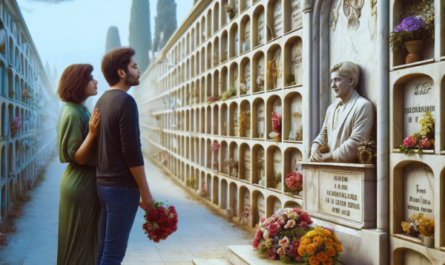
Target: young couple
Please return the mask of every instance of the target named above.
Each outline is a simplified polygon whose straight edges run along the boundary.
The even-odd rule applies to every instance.
[[[125,254],[130,232],[139,205],[145,211],[152,207],[153,201],[146,179],[143,156],[141,150],[138,111],[136,103],[132,96],[127,93],[130,88],[139,84],[140,71],[134,57],[135,53],[134,49],[125,47],[113,50],[104,56],[101,68],[110,89],[103,94],[98,101],[92,115],[84,105],[86,99],[97,94],[97,81],[92,77],[93,66],[86,64],[77,64],[67,67],[62,74],[57,92],[61,100],[66,102],[61,115],[58,144],[60,162],[69,164],[63,174],[60,185],[60,196],[57,265],[77,264],[90,265],[100,265],[121,264]]]

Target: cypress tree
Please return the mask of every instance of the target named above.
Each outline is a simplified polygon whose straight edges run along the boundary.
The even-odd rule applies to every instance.
[[[148,67],[150,63],[149,52],[152,47],[152,42],[150,24],[150,15],[149,0],[132,0],[131,13],[130,23],[129,28],[129,42],[130,46],[136,50],[136,58],[138,65],[143,73]]]
[[[111,50],[118,47],[121,47],[121,43],[120,39],[119,32],[118,28],[115,26],[110,26],[108,30],[106,40],[106,44],[105,53],[107,53]]]
[[[157,5],[157,14],[155,20],[155,33],[153,47],[153,51],[160,51],[165,45],[173,34],[177,28],[176,8],[177,6],[175,0],[158,0]]]

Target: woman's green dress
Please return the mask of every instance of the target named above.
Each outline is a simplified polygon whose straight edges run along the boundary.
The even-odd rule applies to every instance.
[[[99,223],[101,207],[97,193],[96,175],[97,157],[97,148],[93,147],[85,165],[79,165],[74,160],[74,155],[84,141],[89,131],[89,121],[91,114],[88,109],[79,104],[70,103],[66,103],[63,109],[61,116],[58,142],[59,158],[61,163],[69,163],[63,174],[60,185],[59,223],[58,236],[58,246],[57,265],[79,264],[86,265],[95,265],[97,251],[99,231]]]

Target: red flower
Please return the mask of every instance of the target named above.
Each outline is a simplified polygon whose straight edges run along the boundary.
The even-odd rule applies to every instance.
[[[160,205],[147,211],[144,217],[146,221],[142,226],[149,239],[157,243],[161,240],[165,239],[170,235],[177,230],[178,215],[174,206],[165,207]]]
[[[259,239],[254,239],[253,243],[253,247],[256,251],[257,250],[259,245],[260,241]]]

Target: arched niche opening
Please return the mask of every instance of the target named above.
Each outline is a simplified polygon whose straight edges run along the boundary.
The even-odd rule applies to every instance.
[[[221,36],[221,63],[226,62],[228,59],[228,54],[229,42],[227,30],[224,30]]]
[[[229,160],[225,161],[225,166],[228,168],[229,176],[235,178],[239,178],[239,153],[238,144],[235,142],[231,142],[229,148]]]
[[[272,113],[276,113],[278,115],[282,115],[282,102],[280,96],[276,95],[271,95],[273,96],[270,96],[267,102],[266,120],[267,120],[266,124],[267,128],[267,138],[268,140],[272,140],[276,141],[274,139],[270,137],[270,133],[273,132],[272,121]],[[284,126],[281,126],[281,131],[279,132],[281,135],[281,140],[282,138],[282,127]]]
[[[200,165],[203,167],[205,167],[205,159],[206,153],[205,146],[205,142],[204,138],[201,138],[200,143],[200,150],[201,148],[200,157]]]
[[[250,17],[249,15],[245,15],[241,20],[240,43],[240,49],[242,53],[246,53],[246,52],[250,51],[251,47],[251,24]]]
[[[228,70],[226,66],[224,66],[221,70],[221,77],[219,81],[220,92],[222,96],[223,95],[229,93],[229,77]]]
[[[220,95],[219,86],[220,79],[219,72],[220,71],[216,70],[215,71],[213,74],[213,84],[212,88],[213,92],[212,95],[214,99],[218,99]]]
[[[230,105],[229,120],[230,125],[229,136],[238,137],[239,137],[239,112],[238,105],[236,102],[232,102]]]
[[[266,179],[265,178],[266,159],[264,147],[259,144],[253,146],[252,151],[252,183],[259,186],[263,188],[265,188]]]
[[[222,174],[227,175],[229,174],[229,170],[227,164],[226,166],[226,161],[230,160],[229,159],[229,149],[226,141],[221,141],[219,155],[220,153],[220,170]]]
[[[283,130],[283,136],[286,142],[303,142],[303,135],[302,112],[302,99],[301,95],[297,92],[292,92],[287,94],[284,101],[283,126],[282,124]]]
[[[251,137],[251,111],[250,102],[247,100],[243,100],[240,105],[239,122],[239,136],[243,138],[247,138],[250,139]]]
[[[212,197],[212,202],[217,205],[219,204],[219,186],[219,180],[217,176],[214,176],[213,179],[213,184]]]
[[[232,210],[233,216],[237,217],[238,215],[239,217],[239,194],[237,186],[235,182],[231,182],[229,185],[229,199],[228,197],[229,204],[229,208]]]
[[[282,1],[280,0],[269,0],[268,2],[267,9],[268,7],[267,14],[268,14],[267,21],[266,29],[267,33],[267,41],[269,41],[277,38],[282,36],[283,34],[283,18]]]
[[[240,223],[245,224],[252,227],[253,225],[252,220],[253,222],[253,218],[252,198],[251,194],[248,188],[244,186],[241,186],[239,190],[239,207],[240,211],[239,216]]]
[[[286,201],[284,205],[284,208],[293,208],[300,209],[301,211],[302,207],[302,206],[296,202],[294,201]]]
[[[266,43],[266,35],[265,37],[266,31],[265,10],[263,5],[258,5],[253,13],[253,29],[252,33],[253,39],[252,38],[253,43],[253,47],[255,48]]]
[[[252,70],[253,82],[253,93],[255,93],[264,92],[266,68],[264,52],[260,51],[253,56],[253,66]]]
[[[228,5],[229,5],[228,0],[222,0],[221,3],[222,7],[221,12],[221,27],[223,27],[228,23],[230,19],[228,13],[226,12]]]
[[[283,16],[284,21],[283,25],[284,29],[284,32],[287,33],[301,28],[302,26],[302,17],[301,4],[301,0],[294,0],[290,1],[284,1],[284,18]]]
[[[269,91],[283,88],[283,65],[282,50],[280,44],[273,44],[269,49],[267,53],[267,76],[266,74],[267,90]]]
[[[238,25],[237,23],[233,23],[230,29],[230,43],[229,50],[230,58],[232,58],[238,56],[239,52],[239,34]]]
[[[281,200],[275,196],[272,195],[267,198],[267,203],[266,216],[272,216],[274,213],[283,208]]]
[[[204,75],[201,79],[201,90],[199,95],[200,99],[201,104],[202,103],[206,102],[207,98],[205,97],[207,96],[206,89],[206,84]]]
[[[213,57],[212,48],[212,44],[210,41],[207,45],[207,70],[210,70],[212,68],[213,64]]]
[[[207,187],[208,195],[207,199],[211,200],[213,202],[214,191],[213,187],[214,185],[212,177],[210,174],[207,174],[206,179],[206,185]]]
[[[210,73],[208,73],[207,76],[206,82],[207,80],[206,87],[206,97],[207,97],[206,99],[213,96],[212,85],[213,85],[212,82],[212,74]]]
[[[393,264],[414,265],[432,265],[433,263],[425,256],[417,251],[406,248],[399,248],[395,249],[392,255],[392,259],[391,263]]]
[[[253,203],[254,207],[253,212],[254,215],[253,222],[254,225],[258,224],[261,218],[267,218],[266,211],[266,203],[264,195],[259,191],[253,191]]]
[[[238,64],[235,62],[233,62],[230,66],[230,79],[229,77],[230,91],[232,92],[231,96],[234,97],[236,97],[239,93],[239,77]]]
[[[211,37],[212,35],[212,11],[210,8],[207,13],[207,39]]]
[[[201,108],[200,123],[200,133],[205,134],[205,124],[206,126],[205,119],[205,115],[206,117],[205,113],[206,111],[204,107]]]
[[[265,132],[266,126],[265,121],[266,115],[266,111],[264,101],[262,98],[256,98],[253,103],[252,124],[252,135],[253,139],[258,140],[264,140],[265,136]]]
[[[245,57],[241,60],[240,67],[240,84],[239,88],[241,96],[245,95],[249,95],[252,93],[251,86],[252,88],[251,68],[250,61],[249,57]]]
[[[201,43],[204,43],[206,39],[206,23],[205,25],[206,20],[205,15],[204,15],[201,20]]]
[[[229,122],[229,113],[227,105],[225,103],[221,105],[221,117],[220,122],[221,136],[228,136]]]
[[[240,147],[239,169],[239,179],[250,183],[251,177],[251,168],[252,164],[251,151],[249,146],[247,143],[243,143]]]
[[[219,2],[216,2],[214,6],[214,11],[213,16],[214,14],[213,23],[213,31],[216,32],[220,29],[219,25],[220,21],[220,17],[219,19],[220,13],[220,9]]]
[[[284,82],[285,86],[289,87],[293,86],[302,85],[303,83],[303,76],[302,53],[302,41],[299,35],[291,38],[287,41],[285,45],[284,58]]]
[[[244,12],[244,11],[252,6],[252,0],[241,0],[240,3],[240,13]],[[257,0],[253,0],[255,1]]]
[[[217,105],[216,104],[213,108],[213,120],[212,122],[213,126],[213,130],[212,132],[214,136],[220,135],[219,134],[219,106]]]
[[[206,121],[206,134],[211,134],[212,122],[212,108],[211,106],[207,106]]]
[[[266,160],[267,164],[266,169],[267,167],[267,188],[278,191],[282,191],[283,181],[283,164],[282,160],[283,158],[281,150],[278,146],[270,146],[267,150],[267,158]]]
[[[292,190],[286,187],[285,180],[287,174],[294,172],[302,172],[301,163],[302,159],[302,155],[301,151],[297,148],[293,147],[290,147],[285,150],[284,155],[284,171],[282,175],[283,175],[283,183],[285,194],[292,196],[294,195],[298,195],[297,191]]]
[[[419,122],[422,118],[425,112],[430,111],[433,117],[439,109],[440,93],[440,89],[438,85],[434,83],[432,78],[424,74],[411,74],[401,78],[394,83],[393,96],[392,95],[393,107],[392,113],[393,119],[392,127],[393,135],[393,141],[392,145],[394,149],[398,149],[400,145],[402,145],[405,138],[418,132],[421,128]],[[430,146],[430,150],[425,150],[424,153],[434,153],[434,146]],[[440,139],[440,135],[436,134],[429,135],[436,139]],[[444,125],[441,129],[445,128]]]
[[[200,69],[200,73],[203,73],[204,72],[206,68],[205,63],[206,59],[204,58],[206,58],[205,47],[202,47],[201,52],[201,60]]]
[[[227,202],[229,198],[228,199],[229,187],[227,181],[227,180],[222,178],[221,181],[221,185],[220,206],[223,209],[227,209],[229,208]]]

